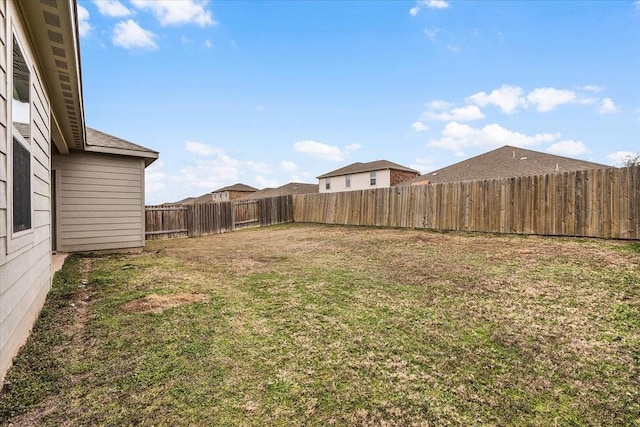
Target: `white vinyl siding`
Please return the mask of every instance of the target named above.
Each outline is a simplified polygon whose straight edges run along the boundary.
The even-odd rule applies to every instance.
[[[48,97],[40,80],[36,62],[14,3],[0,0],[0,20],[2,27],[0,34],[0,220],[0,350],[0,382],[18,350],[24,342],[43,304],[51,283],[50,198],[50,107]],[[31,116],[29,146],[31,154],[31,229],[14,236],[8,207],[12,206],[11,174],[12,136],[10,110],[6,90],[11,80],[10,69],[12,53],[8,41],[12,40],[14,31],[30,69]]]
[[[53,164],[59,178],[58,186],[57,215],[57,249],[64,252],[98,251],[140,248],[144,246],[144,160],[137,158],[106,154],[72,152],[67,155],[55,155]]]
[[[371,186],[371,172],[365,172],[327,178],[326,178],[321,181],[327,182],[331,181],[330,189],[325,185],[320,185],[319,190],[321,193],[328,192],[353,191],[358,190],[362,190],[374,188],[382,188],[390,186],[390,169],[376,171],[376,186]],[[347,176],[349,176],[350,180],[346,180]],[[347,187],[347,182],[351,185]]]

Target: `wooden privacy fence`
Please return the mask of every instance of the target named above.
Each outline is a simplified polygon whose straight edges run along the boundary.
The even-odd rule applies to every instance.
[[[231,202],[223,202],[221,203],[211,203],[186,205],[188,214],[187,219],[188,237],[192,237],[215,234],[233,231],[234,227],[233,216],[233,207]]]
[[[292,195],[260,199],[256,201],[228,202],[185,205],[173,207],[153,206],[147,206],[145,210],[146,220],[146,240],[165,238],[184,237],[193,237],[227,232],[254,226],[266,226],[293,221]]]
[[[259,208],[258,201],[245,201],[241,202],[236,202],[233,204],[234,214],[234,227],[237,229],[245,228],[259,225]]]
[[[146,239],[150,240],[168,238],[187,237],[188,230],[187,227],[187,207],[181,206],[174,207],[152,206],[145,206],[145,231]]]
[[[339,224],[402,227],[485,232],[634,239],[640,239],[640,166],[628,168],[588,170],[536,176],[401,187],[334,193],[295,195],[293,199],[294,221]]]

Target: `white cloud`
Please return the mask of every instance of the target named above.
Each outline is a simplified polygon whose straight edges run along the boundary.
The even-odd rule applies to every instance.
[[[448,111],[442,111],[438,112],[432,111],[427,111],[423,113],[421,117],[425,119],[440,121],[470,121],[485,118],[485,116],[477,106],[473,105],[459,108],[454,108]]]
[[[211,48],[213,46],[210,40],[209,41],[208,39],[204,41],[203,46],[206,48]]]
[[[426,6],[429,8],[441,9],[448,8],[449,6],[448,2],[444,0],[426,0],[428,1],[422,3],[426,3]]]
[[[430,157],[426,157],[424,158],[417,158],[414,163],[409,166],[411,168],[417,170],[422,174],[434,170],[435,168],[434,164],[435,164],[434,160]]]
[[[415,6],[410,9],[409,12],[411,16],[416,16],[422,8],[440,9],[444,9],[449,7],[449,3],[444,0],[418,0],[415,5]]]
[[[104,16],[113,17],[123,17],[128,16],[132,14],[132,12],[118,0],[94,0],[93,2],[97,7],[100,14]]]
[[[155,162],[145,169],[145,193],[148,194],[160,193],[164,190],[166,186],[165,182],[166,178],[166,175],[163,170],[164,169],[164,165],[161,160],[156,160]]]
[[[477,93],[467,98],[466,101],[483,107],[490,105],[498,106],[504,113],[510,114],[517,110],[520,107],[526,105],[526,101],[524,97],[522,88],[514,86],[503,85],[498,89],[493,90],[490,94],[483,92]]]
[[[455,43],[454,36],[450,32],[442,30],[438,28],[425,28],[424,31],[425,36],[435,45],[444,47],[447,50],[455,53],[460,51],[460,47]]]
[[[636,10],[640,10],[640,0],[635,0],[634,5]]]
[[[440,100],[435,100],[433,101],[432,101],[427,104],[427,108],[434,111],[443,111],[448,109],[452,107],[454,105],[446,101]]]
[[[609,154],[605,157],[610,160],[615,164],[618,165],[622,165],[624,161],[628,158],[636,155],[636,153],[629,151],[618,151]]]
[[[479,148],[484,150],[494,148],[505,145],[522,146],[530,146],[545,142],[550,142],[560,137],[560,134],[554,134],[542,133],[529,136],[521,133],[511,131],[497,124],[492,124],[479,128],[474,128],[468,125],[455,122],[449,122],[445,127],[441,133],[441,138],[429,141],[427,145],[430,147],[438,147],[454,151],[455,155],[464,156],[464,148]]]
[[[292,172],[298,169],[297,165],[293,162],[289,161],[282,161],[280,164],[280,169],[284,171],[291,172]]]
[[[417,16],[421,9],[425,8],[436,9],[445,9],[449,7],[448,1],[442,0],[418,0],[415,5],[415,6],[410,9],[409,12],[411,16]]]
[[[599,99],[596,98],[586,97],[581,96],[578,100],[578,102],[582,105],[591,105],[595,104],[599,102]]]
[[[411,125],[412,129],[416,132],[420,132],[425,131],[429,129],[430,128],[419,121],[416,121]]]
[[[438,33],[441,31],[437,28],[433,28],[429,29],[425,29],[424,32],[426,36],[431,42],[436,43],[438,42]]]
[[[278,180],[268,179],[260,175],[258,175],[254,177],[256,182],[259,186],[264,187],[271,188],[278,187]]]
[[[356,143],[352,144],[350,144],[345,147],[346,150],[348,151],[352,151],[357,150],[363,147],[361,146],[363,145]]]
[[[602,114],[609,114],[614,113],[619,111],[619,109],[614,103],[612,99],[608,98],[604,98],[601,102],[600,109],[599,107],[599,112]]]
[[[132,0],[132,4],[139,9],[151,12],[161,25],[168,26],[192,23],[196,24],[202,27],[209,26],[214,26],[218,23],[214,19],[211,11],[206,9],[206,2],[195,0],[167,0],[163,1],[149,0]]]
[[[214,147],[210,145],[198,142],[188,141],[186,144],[186,148],[189,152],[205,157],[221,154],[225,151],[217,147]]]
[[[87,9],[80,5],[78,5],[77,8],[78,22],[78,26],[80,37],[84,37],[89,34],[92,28],[89,22],[90,15]]]
[[[347,153],[342,151],[336,146],[332,146],[311,140],[305,140],[294,143],[293,147],[295,151],[312,157],[339,162],[345,160],[347,157]]]
[[[563,104],[574,102],[576,99],[576,95],[573,91],[567,90],[561,90],[550,87],[543,88],[537,88],[530,92],[527,98],[528,101],[536,105],[539,112],[548,112]]]
[[[593,85],[586,85],[576,88],[581,91],[594,92],[600,92],[605,89],[601,86]]]
[[[546,151],[556,154],[568,156],[575,156],[590,153],[590,150],[586,147],[582,141],[566,140],[552,144]]]
[[[153,33],[142,28],[133,20],[128,20],[117,23],[114,28],[112,37],[112,41],[114,45],[123,47],[127,49],[137,48],[150,49],[159,49],[154,40],[157,36]]]
[[[259,162],[249,161],[246,164],[250,169],[254,171],[259,173],[266,174],[271,173],[271,167],[267,164],[263,162]]]
[[[223,153],[217,153],[214,158],[205,160],[197,159],[195,165],[189,165],[184,167],[179,175],[171,177],[172,181],[180,187],[181,191],[194,195],[196,191],[204,190],[212,191],[220,187],[237,181],[240,173],[241,164],[238,160],[234,159]]]

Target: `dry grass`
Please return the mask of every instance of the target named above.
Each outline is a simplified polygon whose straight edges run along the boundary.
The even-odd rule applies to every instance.
[[[431,233],[426,231],[302,225],[288,225],[201,238],[148,242],[145,254],[73,259],[65,267],[66,278],[52,298],[55,309],[45,309],[43,322],[9,375],[0,402],[0,413],[6,422],[35,419],[42,425],[133,424],[174,425],[553,425],[630,425],[640,423],[639,378],[640,348],[640,255],[635,244],[613,241]],[[37,370],[38,351],[55,354],[53,365]],[[20,387],[43,391],[29,404]],[[45,370],[58,373],[43,382],[36,374]],[[82,270],[87,270],[88,284],[81,286]]]
[[[184,293],[182,294],[166,295],[162,296],[154,294],[138,299],[129,302],[123,305],[123,310],[130,313],[153,313],[158,314],[168,309],[185,305],[197,302],[202,302],[208,299],[207,295],[199,294],[194,294]]]

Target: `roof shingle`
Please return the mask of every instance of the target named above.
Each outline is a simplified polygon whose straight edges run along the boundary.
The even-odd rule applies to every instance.
[[[506,145],[502,147],[420,176],[404,182],[399,185],[410,185],[491,179],[510,178],[523,176],[542,175],[552,173],[591,169],[598,169],[612,167],[607,165],[540,152]]]
[[[396,170],[416,173],[419,174],[419,172],[415,170],[386,160],[376,160],[368,163],[357,162],[349,165],[324,174],[317,177],[319,179],[365,172],[384,170]]]
[[[159,154],[158,152],[114,136],[86,126],[86,143],[85,150],[87,151],[125,155],[145,158],[147,166],[157,158]]]
[[[218,193],[227,191],[244,192],[253,192],[257,191],[257,189],[248,185],[246,185],[241,183],[237,183],[230,186],[224,187],[217,190],[213,191],[213,193]]]

